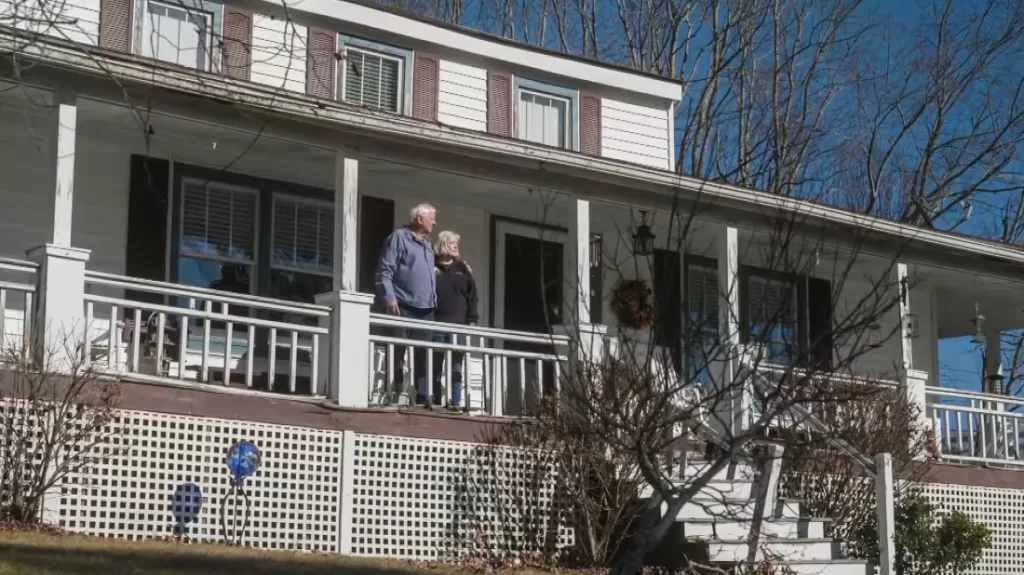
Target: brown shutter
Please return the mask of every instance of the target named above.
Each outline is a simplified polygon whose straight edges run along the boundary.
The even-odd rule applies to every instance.
[[[168,280],[165,276],[168,193],[170,166],[167,160],[132,154],[130,164],[125,275],[137,278],[161,281]],[[144,302],[163,303],[163,297],[155,294],[129,291],[126,297]]]
[[[595,94],[583,92],[580,97],[579,152],[596,156],[601,156],[601,98]]]
[[[250,76],[253,16],[251,12],[232,6],[226,6],[223,33],[223,72],[226,76],[237,79],[248,80]]]
[[[414,118],[433,121],[437,120],[438,97],[439,87],[439,58],[428,54],[417,53],[415,60],[412,112]]]
[[[333,31],[317,28],[309,27],[308,48],[306,89],[308,94],[327,99],[334,99],[334,76],[336,72],[336,42],[337,34]]]
[[[133,6],[134,0],[101,0],[100,7],[99,43],[100,47],[128,53],[132,52],[131,47],[131,37]]]
[[[512,78],[510,74],[490,72],[488,76],[488,132],[495,135],[509,137],[513,136],[512,107]]]

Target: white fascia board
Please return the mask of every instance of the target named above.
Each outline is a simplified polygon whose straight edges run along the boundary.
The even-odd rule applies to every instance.
[[[566,77],[675,102],[681,101],[682,87],[680,83],[573,59],[488,39],[469,33],[461,33],[444,26],[439,26],[390,12],[340,0],[286,0],[289,9],[296,10],[346,23],[377,29],[389,33],[521,67],[528,67],[542,72]],[[282,0],[258,0],[258,2],[279,11]]]

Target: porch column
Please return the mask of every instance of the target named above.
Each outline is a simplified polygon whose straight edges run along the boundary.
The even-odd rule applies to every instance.
[[[900,323],[899,335],[901,346],[901,364],[903,372],[908,372],[914,369],[912,343],[913,334],[917,327],[912,324],[910,289],[910,276],[908,263],[896,263],[896,275],[898,294],[898,316]]]
[[[321,372],[326,379],[324,388],[328,398],[344,407],[367,408],[371,381],[369,370],[371,352],[369,348],[370,312],[373,295],[357,293],[358,161],[338,153],[335,160],[334,251],[332,292],[317,296],[317,303],[331,308],[330,316],[321,321],[321,326],[327,328],[328,352],[321,355]]]
[[[717,384],[719,399],[711,404],[715,406],[714,425],[728,437],[742,434],[747,428],[750,415],[750,400],[749,385],[740,382],[740,328],[739,324],[740,310],[739,259],[738,229],[728,225],[721,225],[716,232],[715,244],[718,256],[719,326],[720,348],[718,355],[719,375]]]
[[[27,258],[39,264],[34,314],[35,335],[33,352],[41,368],[47,371],[66,373],[81,365],[80,349],[88,332],[84,320],[84,283],[85,265],[89,258],[90,251],[71,247],[75,157],[75,145],[77,122],[77,99],[73,92],[59,91],[55,93],[55,106],[54,196],[53,227],[51,242],[31,249],[26,254]]]
[[[56,145],[54,160],[55,185],[52,245],[66,247],[71,245],[71,230],[72,226],[77,110],[77,99],[75,93],[59,91],[55,96],[57,106]]]
[[[564,258],[565,266],[564,272],[569,293],[567,300],[569,307],[568,314],[563,315],[568,319],[563,323],[582,324],[589,324],[591,316],[590,253],[590,200],[575,197],[570,200],[569,227],[569,244]]]

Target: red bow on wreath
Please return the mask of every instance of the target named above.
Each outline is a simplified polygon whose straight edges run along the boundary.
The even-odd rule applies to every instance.
[[[632,328],[647,328],[653,324],[654,310],[653,291],[645,280],[627,280],[620,283],[613,295],[613,306],[618,316],[620,323]]]

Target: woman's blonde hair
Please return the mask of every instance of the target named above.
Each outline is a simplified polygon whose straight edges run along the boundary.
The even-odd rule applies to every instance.
[[[456,243],[460,241],[461,237],[458,233],[446,230],[440,232],[438,235],[434,245],[436,255],[446,257],[454,258],[457,257],[450,253],[447,245],[450,240],[454,240]]]

